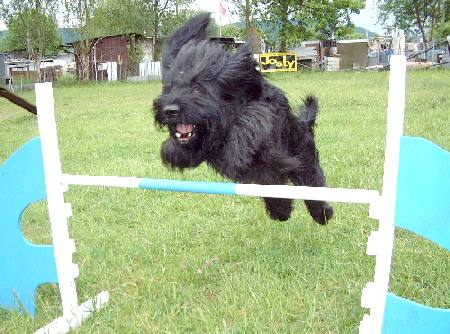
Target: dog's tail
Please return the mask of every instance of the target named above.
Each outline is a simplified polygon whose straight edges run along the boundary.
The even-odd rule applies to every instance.
[[[301,123],[302,123],[312,132],[314,132],[314,128],[316,120],[316,116],[318,112],[319,107],[318,106],[318,101],[316,97],[312,95],[308,95],[304,101],[304,105],[301,107],[299,119]]]

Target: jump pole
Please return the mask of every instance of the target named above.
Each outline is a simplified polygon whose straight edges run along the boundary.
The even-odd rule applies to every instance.
[[[279,198],[294,199],[315,200],[337,202],[358,203],[375,205],[379,197],[378,191],[372,190],[298,186],[278,185],[241,184],[233,183],[186,181],[164,179],[142,178],[110,176],[96,176],[63,174],[62,179],[65,184],[72,185],[114,187],[183,192],[230,195],[236,195]]]

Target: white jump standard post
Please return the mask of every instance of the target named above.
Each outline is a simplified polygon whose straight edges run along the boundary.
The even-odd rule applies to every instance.
[[[379,206],[379,229],[372,232],[368,240],[367,251],[368,255],[376,256],[376,261],[374,281],[368,283],[362,292],[361,306],[370,309],[370,315],[366,314],[360,324],[359,334],[374,334],[381,333],[385,306],[388,290],[394,239],[395,224],[394,224],[396,200],[397,182],[400,152],[400,139],[403,134],[405,99],[406,67],[406,57],[402,55],[392,55],[390,61],[389,92],[388,100],[386,146],[385,152],[383,186]]]
[[[78,265],[72,263],[72,255],[76,249],[74,240],[70,239],[67,222],[68,218],[72,215],[70,203],[64,203],[64,192],[68,189],[67,184],[63,183],[54,111],[54,104],[52,83],[40,83],[35,85],[39,129],[42,146],[42,155],[44,167],[48,209],[54,248],[54,254],[63,311],[63,315],[36,332],[40,334],[49,333],[66,333],[72,329],[78,327],[93,311],[102,307],[108,300],[108,292],[104,291],[100,293],[94,298],[87,301],[80,305],[78,303],[75,279],[79,274]]]

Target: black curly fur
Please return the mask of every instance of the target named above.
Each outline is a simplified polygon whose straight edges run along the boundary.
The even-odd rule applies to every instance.
[[[189,21],[166,41],[163,51],[163,92],[153,103],[155,122],[161,127],[168,127],[171,136],[162,144],[161,153],[162,160],[167,166],[178,169],[193,168],[205,161],[221,174],[240,183],[285,184],[291,181],[294,185],[325,186],[325,178],[319,163],[319,159],[314,140],[314,126],[319,104],[314,96],[306,97],[304,105],[298,116],[292,113],[287,99],[281,90],[268,83],[256,69],[257,64],[248,45],[241,46],[234,52],[227,51],[219,44],[209,40],[207,34],[210,14],[202,14]],[[287,220],[292,212],[292,199],[264,198],[267,211],[272,219]],[[311,215],[319,224],[326,224],[334,211],[326,202],[314,201],[304,201]]]

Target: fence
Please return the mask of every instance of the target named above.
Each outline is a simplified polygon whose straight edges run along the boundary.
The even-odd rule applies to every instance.
[[[153,61],[151,62],[141,62],[139,65],[139,75],[144,78],[149,79],[161,78],[161,62],[159,61]]]

